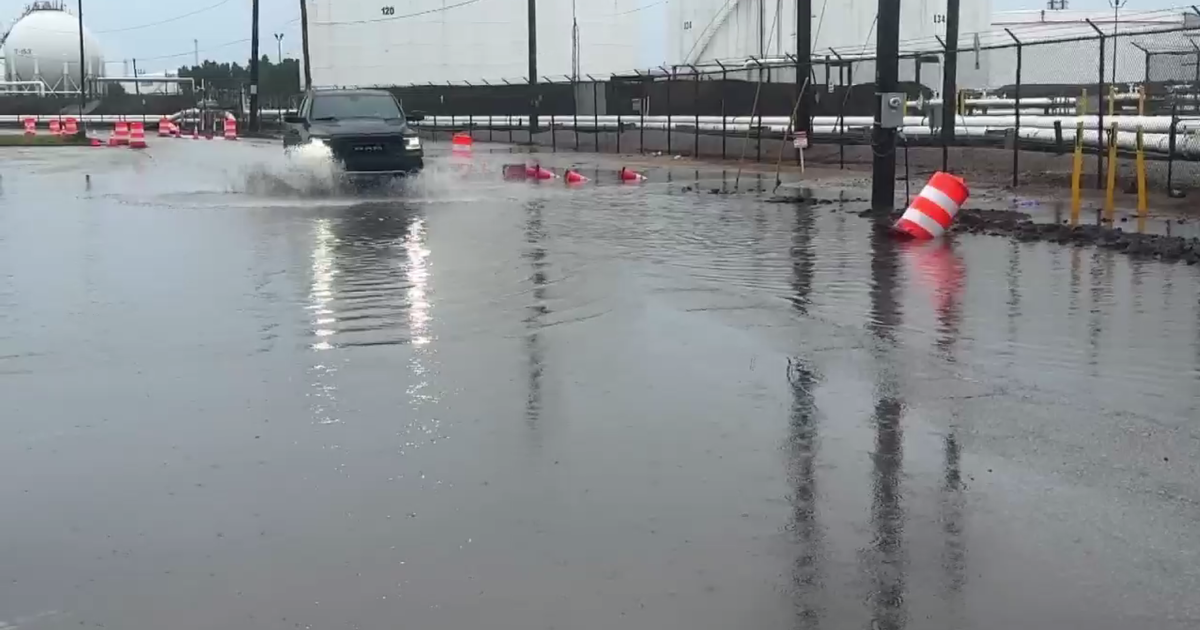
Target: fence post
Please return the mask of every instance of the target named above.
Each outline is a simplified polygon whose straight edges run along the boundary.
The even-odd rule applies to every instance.
[[[942,93],[942,106],[941,127],[939,131],[939,140],[941,145],[942,159],[942,170],[949,173],[949,144],[954,141],[956,129],[959,102],[957,84],[957,38],[954,39],[954,48],[953,52],[947,42],[935,35],[935,39],[943,46],[942,57],[943,74]],[[951,98],[955,104],[951,106]]]
[[[690,66],[693,72],[694,86],[694,90],[693,107],[695,112],[694,131],[694,138],[693,159],[699,158],[700,122],[700,75],[698,69],[694,66]]]
[[[674,68],[667,70],[664,66],[663,70],[667,72],[666,106],[667,110],[666,139],[666,152],[669,156],[673,152],[672,147],[672,110],[671,95],[674,78]]]
[[[721,154],[722,160],[727,159],[727,121],[725,91],[727,83],[728,72],[724,65],[718,61],[716,62],[722,71],[722,78],[720,88],[720,112],[722,120],[722,145]]]
[[[579,83],[577,75],[572,75],[572,89],[573,93],[572,97],[573,113],[573,129],[575,142],[574,151],[579,152],[579,124],[578,119],[579,93]]]
[[[488,120],[487,124],[489,133],[488,137],[488,141],[491,142],[494,140],[494,122],[493,118],[497,112],[489,111],[487,120]],[[489,87],[488,92],[491,92],[490,87],[492,85],[485,80],[483,80],[484,85]]]
[[[649,108],[649,86],[653,80],[652,72],[648,72],[647,79],[641,81],[642,87],[642,99],[639,109],[640,116],[639,125],[639,153],[644,155],[644,138],[646,110]]]
[[[760,101],[756,105],[757,112],[752,111],[752,116],[757,113],[756,136],[756,162],[761,163],[762,153],[762,105]],[[763,67],[761,63],[756,59],[754,60],[759,69],[759,80],[761,86]],[[767,82],[769,85],[770,79],[770,72],[768,68],[767,73]]]
[[[1104,108],[1103,103],[1105,91],[1105,72],[1106,34],[1089,19],[1084,20],[1096,32],[1099,37],[1098,89],[1097,94],[1098,104],[1097,111],[1098,115],[1097,132],[1098,141],[1096,149],[1097,161],[1096,186],[1098,190],[1104,188],[1105,182],[1104,178],[1105,172],[1105,152],[1104,139],[1105,135],[1104,120]]]
[[[1016,44],[1015,110],[1015,121],[1013,143],[1012,170],[1012,187],[1017,189],[1019,181],[1019,160],[1021,141],[1021,101],[1022,79],[1023,47],[1022,43],[1009,28],[1004,29]]]
[[[1169,130],[1169,138],[1167,174],[1167,192],[1169,196],[1173,188],[1173,166],[1175,157],[1177,138],[1177,103],[1172,102],[1171,119]]]
[[[595,78],[590,75],[587,75],[592,82],[593,103],[594,133],[594,152],[600,153],[599,139],[600,131],[598,117],[598,89],[599,83]]]
[[[616,130],[616,152],[619,156],[621,152],[621,143],[623,132],[623,124],[621,118],[621,108],[619,104],[617,109]],[[616,87],[615,78],[616,75],[610,75],[609,82],[608,84],[614,86],[614,92]],[[606,89],[606,106],[607,102],[608,93]]]

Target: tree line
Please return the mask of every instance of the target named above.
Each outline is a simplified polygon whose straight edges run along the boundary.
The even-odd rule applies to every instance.
[[[301,93],[300,80],[300,65],[298,59],[286,58],[277,63],[273,62],[268,55],[263,55],[259,64],[259,95],[266,100],[287,100]],[[178,76],[195,78],[197,84],[220,91],[240,90],[250,82],[249,62],[244,66],[238,63],[220,62],[205,60],[200,65],[183,66],[178,69]]]

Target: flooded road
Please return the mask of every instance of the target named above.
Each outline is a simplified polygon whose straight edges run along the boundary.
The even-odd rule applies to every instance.
[[[416,628],[443,629],[1015,628],[1182,629],[1200,625],[1200,270],[1091,249],[962,234],[947,246],[910,246],[873,234],[855,202],[805,207],[684,191],[691,173],[654,172],[644,187],[618,187],[613,170],[584,171],[601,183],[583,188],[502,182],[498,171],[513,156],[477,155],[473,173],[460,172],[443,153],[406,189],[364,200],[331,194],[314,174],[286,166],[275,144],[160,141],[144,154],[121,150],[6,151],[0,158],[0,487],[0,629]]]

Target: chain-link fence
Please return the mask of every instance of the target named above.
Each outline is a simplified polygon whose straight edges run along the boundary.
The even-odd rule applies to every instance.
[[[972,34],[959,43],[956,78],[958,90],[944,110],[941,95],[947,47],[939,41],[933,49],[904,51],[899,61],[900,90],[907,95],[901,166],[918,175],[943,168],[979,179],[1016,186],[1064,184],[1070,180],[1076,125],[1082,121],[1087,158],[1085,185],[1104,186],[1108,143],[1117,143],[1120,178],[1130,178],[1138,128],[1143,132],[1151,183],[1161,188],[1188,188],[1200,185],[1200,26],[1118,31],[1116,35],[1085,20],[1067,37],[1027,39],[1009,30],[988,35],[987,42]],[[796,130],[807,130],[809,144],[803,155],[808,162],[845,168],[871,163],[870,135],[876,102],[874,58],[831,50],[813,54],[808,81],[798,83],[795,57],[654,68],[604,77],[543,77],[533,86],[527,80],[390,87],[407,109],[425,114],[425,128],[435,135],[471,130],[483,139],[542,144],[558,149],[655,153],[712,158],[770,161],[800,157],[792,145]],[[945,142],[943,111],[954,114],[952,141]],[[796,105],[803,84],[807,108]],[[530,114],[538,115],[538,127],[530,132]]]

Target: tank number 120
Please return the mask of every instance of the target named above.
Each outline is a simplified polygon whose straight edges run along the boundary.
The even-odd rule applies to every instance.
[[[395,6],[382,6],[381,11],[382,15],[387,16],[391,16],[395,15]]]

